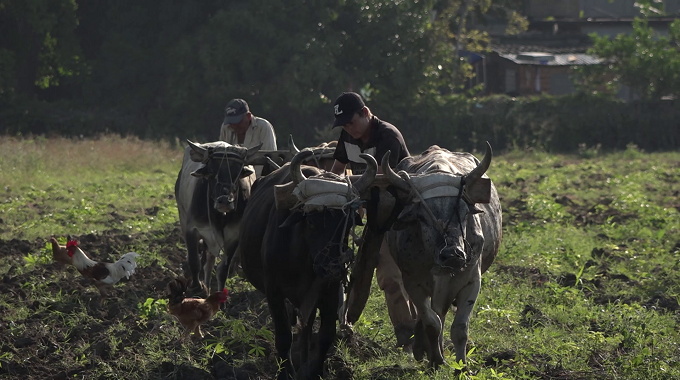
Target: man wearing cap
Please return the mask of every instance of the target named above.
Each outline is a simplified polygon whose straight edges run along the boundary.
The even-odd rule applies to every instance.
[[[241,145],[247,148],[252,148],[262,144],[261,150],[277,150],[276,139],[272,125],[266,120],[262,118],[254,116],[250,111],[247,102],[242,99],[232,99],[226,106],[224,122],[221,127],[219,139],[233,145]],[[254,166],[256,175],[259,179],[262,173],[263,167],[259,165]]]
[[[364,230],[357,260],[352,273],[350,294],[341,312],[347,315],[341,315],[341,322],[346,323],[345,328],[357,321],[368,298],[374,267],[379,286],[384,292],[390,318],[395,330],[398,346],[410,347],[415,325],[415,308],[409,300],[401,279],[401,273],[383,241],[384,234],[391,224],[390,220],[395,216],[396,200],[392,195],[374,188],[371,194],[371,200],[366,207],[368,224]],[[369,153],[380,163],[386,151],[390,151],[390,166],[394,167],[404,158],[409,156],[409,151],[399,130],[393,125],[384,121],[373,115],[359,94],[352,92],[345,92],[338,97],[334,105],[334,120],[333,128],[340,126],[342,129],[334,155],[335,160],[331,171],[337,174],[343,174],[347,164],[351,163],[352,173],[362,174],[366,167],[365,161],[359,157],[360,153]]]

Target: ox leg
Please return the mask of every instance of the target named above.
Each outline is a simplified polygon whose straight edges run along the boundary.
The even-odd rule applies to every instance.
[[[403,347],[408,350],[413,344],[412,337],[414,333],[415,319],[416,315],[412,313],[412,306],[405,289],[402,280],[402,274],[394,259],[390,253],[387,242],[384,242],[380,250],[379,259],[376,271],[376,276],[379,287],[384,291],[385,300],[387,305],[388,313],[394,329],[398,347]]]
[[[456,356],[456,361],[462,361],[466,364],[466,349],[469,331],[469,322],[471,314],[479,294],[481,286],[481,276],[477,275],[471,282],[461,289],[456,298],[457,310],[450,331],[451,338],[454,345]]]
[[[300,369],[298,372],[299,375],[303,368],[308,365],[310,346],[313,329],[314,322],[316,315],[316,311],[312,312],[309,317],[309,318],[306,322],[300,334],[300,337],[298,341],[297,348],[299,360],[297,364]]]
[[[414,335],[413,354],[415,359],[419,361],[423,361],[424,355],[425,347],[427,343],[426,340],[425,332],[422,320],[418,319],[415,325],[414,331]]]
[[[229,278],[234,277],[238,272],[238,270],[241,264],[241,255],[240,250],[237,249],[234,253],[231,258],[227,258],[229,264],[227,274],[226,272],[226,277]]]
[[[220,258],[220,262],[216,269],[217,290],[221,291],[224,289],[227,277],[229,272],[232,272],[233,266],[234,265],[233,260],[235,257],[239,256],[238,251],[238,243],[232,242],[226,246],[224,252]]]
[[[205,260],[203,264],[203,283],[205,287],[207,294],[210,295],[211,289],[212,272],[213,270],[216,258],[211,252],[207,251],[205,255]]]
[[[408,293],[415,305],[418,312],[418,319],[422,326],[422,336],[424,345],[427,352],[430,365],[436,368],[440,365],[444,363],[444,359],[440,341],[443,326],[440,318],[437,314],[431,307],[431,300],[427,291],[416,284],[405,283]]]
[[[276,380],[289,380],[294,378],[295,372],[291,359],[290,351],[292,342],[292,334],[284,297],[279,291],[273,290],[268,290],[272,287],[267,287],[267,300],[271,316],[274,324],[275,342],[280,369]]]
[[[326,289],[325,288],[319,308],[321,322],[318,335],[319,339],[318,351],[316,352],[316,356],[300,374],[299,379],[309,380],[322,378],[323,374],[323,366],[328,353],[335,340],[336,336],[337,308],[340,283],[336,283]]]
[[[186,233],[185,238],[187,249],[187,258],[188,266],[191,277],[191,282],[192,284],[189,290],[192,295],[205,295],[200,292],[205,292],[207,297],[207,289],[205,289],[205,285],[201,282],[199,275],[201,268],[199,242],[199,238],[194,230]]]

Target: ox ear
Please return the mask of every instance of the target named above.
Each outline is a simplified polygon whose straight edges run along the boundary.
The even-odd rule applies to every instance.
[[[393,224],[392,227],[393,230],[402,230],[406,228],[411,224],[416,222],[418,219],[418,211],[417,204],[409,204],[403,209]]]
[[[200,168],[190,174],[195,177],[197,178],[201,178],[208,177],[210,174],[210,172],[207,165],[202,165]]]
[[[203,162],[207,156],[208,153],[206,148],[201,145],[203,144],[195,143],[187,139],[186,141],[191,148],[190,155],[190,159],[195,162]]]
[[[255,173],[253,167],[250,165],[244,165],[241,172],[240,178],[246,178],[250,176]]]
[[[490,203],[491,191],[491,180],[488,178],[479,178],[470,186],[465,186],[464,195],[470,203]]]
[[[280,228],[292,227],[293,226],[300,222],[304,219],[304,217],[303,213],[299,211],[295,211],[290,214],[287,218],[279,227]]]
[[[258,152],[263,145],[263,143],[260,144],[254,147],[248,149],[246,154],[245,161],[248,162],[250,158]]]
[[[476,205],[474,204],[470,204],[472,205],[468,205],[468,210],[470,215],[476,215],[474,214],[484,213],[484,211]]]

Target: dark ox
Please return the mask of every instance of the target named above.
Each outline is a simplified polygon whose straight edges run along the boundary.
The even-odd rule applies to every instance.
[[[279,360],[283,364],[277,379],[316,379],[322,375],[325,358],[335,338],[337,314],[340,300],[342,278],[346,278],[346,265],[353,251],[347,249],[347,238],[357,214],[356,209],[360,202],[359,195],[369,187],[377,174],[377,163],[370,155],[361,156],[369,163],[369,169],[352,187],[340,177],[333,180],[333,173],[324,173],[316,167],[301,166],[301,162],[313,155],[312,151],[302,151],[295,156],[291,162],[256,182],[241,224],[240,239],[241,265],[246,278],[258,289],[265,293],[275,329],[275,343]],[[303,197],[298,207],[291,209],[277,209],[275,201],[275,185],[287,184],[292,180],[295,185],[299,200],[304,188],[314,193],[309,197]],[[299,339],[300,365],[296,372],[291,361],[291,318],[286,306],[286,299],[296,308],[302,327]],[[321,319],[317,352],[310,350],[310,339],[317,308]],[[336,191],[328,197],[316,190],[311,190],[313,183],[322,185],[345,186],[343,191]]]
[[[250,193],[251,184],[254,179],[254,173],[251,167],[244,164],[248,158],[257,151],[259,147],[248,149],[221,141],[202,144],[196,144],[188,141],[189,145],[185,150],[182,166],[175,185],[175,193],[182,232],[187,248],[187,256],[192,283],[192,292],[210,293],[210,282],[215,259],[222,249],[222,256],[216,272],[219,291],[224,288],[228,266],[227,253],[234,251],[238,244],[239,224]],[[203,280],[199,279],[200,267],[203,260]],[[209,251],[201,254],[201,249]]]
[[[466,361],[466,349],[470,316],[480,290],[481,276],[493,262],[500,246],[502,217],[501,208],[496,189],[484,174],[489,167],[492,156],[491,147],[487,144],[487,150],[481,163],[470,153],[454,153],[434,145],[420,155],[404,159],[396,166],[397,174],[387,165],[388,153],[382,164],[382,168],[390,183],[399,190],[399,202],[405,207],[387,235],[388,246],[401,271],[405,289],[416,307],[417,315],[413,352],[415,357],[420,361],[426,351],[431,365],[435,367],[444,363],[443,350],[443,328],[446,315],[450,307],[454,310],[455,316],[450,332],[456,355],[456,361]],[[486,184],[487,198],[484,204],[475,204],[468,195],[484,183]]]

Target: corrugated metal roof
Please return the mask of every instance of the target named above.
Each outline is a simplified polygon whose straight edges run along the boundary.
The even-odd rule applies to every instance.
[[[515,63],[523,65],[536,65],[559,66],[590,65],[599,64],[603,61],[601,59],[591,55],[580,53],[575,53],[571,54],[554,54],[554,59],[552,60],[523,59],[519,59],[517,54],[499,54],[500,57],[507,59]]]
[[[504,54],[526,52],[543,52],[553,54],[582,53],[585,53],[586,51],[592,44],[583,44],[576,46],[556,46],[536,44],[508,43],[502,44],[490,44],[489,47],[491,51]]]

